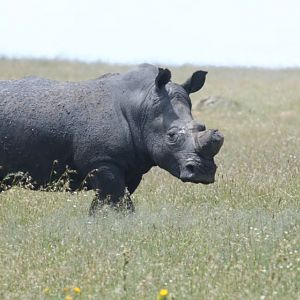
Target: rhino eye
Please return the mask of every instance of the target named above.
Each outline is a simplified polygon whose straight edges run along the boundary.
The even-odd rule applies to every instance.
[[[170,133],[169,131],[167,135],[168,141],[168,142],[173,143],[175,143],[178,139],[178,133],[174,131],[170,131]]]

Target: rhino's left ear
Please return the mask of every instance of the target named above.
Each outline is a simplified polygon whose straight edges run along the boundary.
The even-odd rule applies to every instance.
[[[186,90],[188,94],[193,93],[201,89],[203,86],[204,85],[207,72],[205,71],[196,71],[186,82],[182,84],[182,87]]]
[[[159,68],[159,72],[155,80],[155,82],[156,88],[160,90],[162,88],[169,82],[171,78],[171,74],[170,70],[161,68]]]

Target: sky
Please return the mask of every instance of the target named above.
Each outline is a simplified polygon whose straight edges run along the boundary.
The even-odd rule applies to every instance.
[[[74,59],[88,62],[99,61],[114,63],[140,63],[144,62],[180,65],[185,63],[203,65],[232,66],[254,66],[275,68],[300,66],[300,0],[197,0],[83,0],[0,0],[0,56],[13,57]]]

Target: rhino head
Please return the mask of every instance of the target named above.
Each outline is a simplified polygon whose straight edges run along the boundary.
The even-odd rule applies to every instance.
[[[195,121],[192,116],[191,110],[192,106],[189,94],[200,90],[204,84],[207,72],[201,71],[196,72],[182,85],[171,82],[171,72],[167,69],[163,69],[159,68],[155,81],[147,97],[147,117],[144,123],[144,137],[146,140],[146,147],[155,164],[166,170],[184,182],[188,182],[208,184],[214,182],[217,168],[214,161],[214,157],[219,151],[223,143],[224,139],[223,135],[216,129],[211,129],[207,130],[204,124],[200,121]]]

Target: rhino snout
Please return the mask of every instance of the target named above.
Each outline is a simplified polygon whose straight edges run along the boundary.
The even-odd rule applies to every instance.
[[[215,129],[209,129],[211,130],[207,130],[200,132],[198,132],[195,137],[196,151],[198,154],[204,157],[214,157],[219,151],[222,146],[224,141],[224,137],[222,133],[219,130]]]
[[[185,163],[181,169],[180,175],[180,179],[184,182],[189,182],[198,183],[209,184],[214,182],[215,180],[215,175],[217,167],[212,159],[209,160],[201,159],[201,162],[196,161],[192,160]]]

